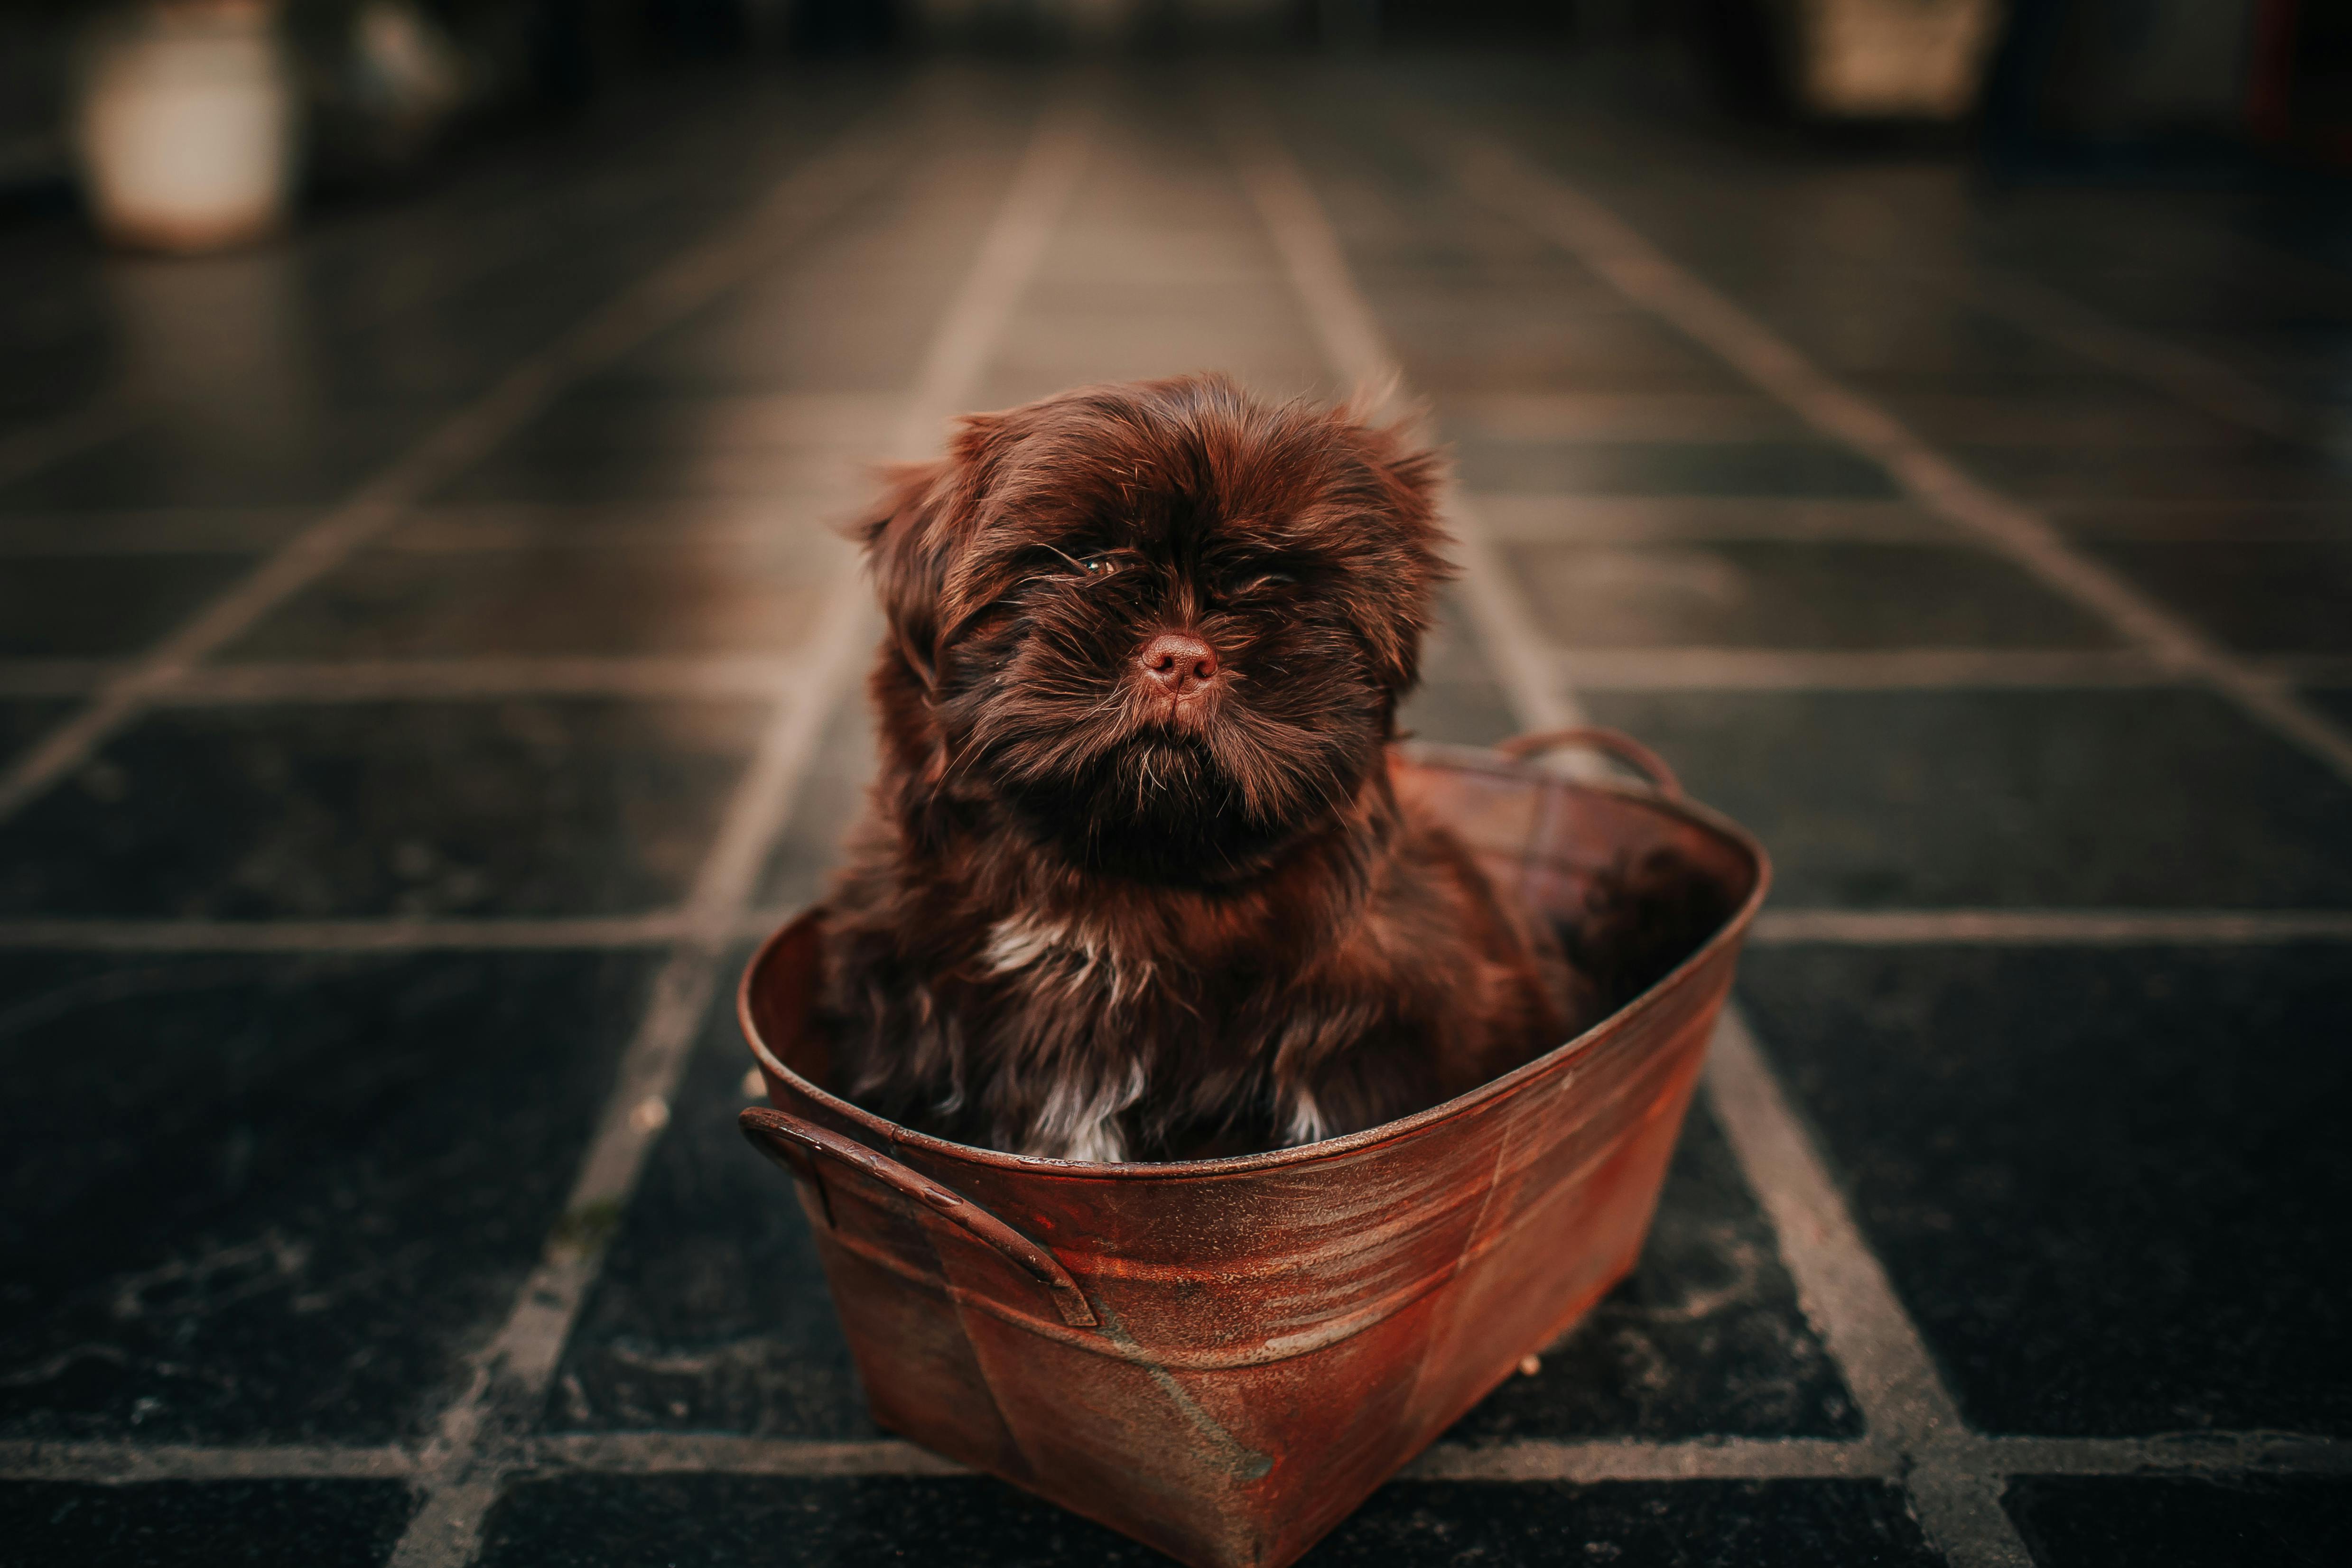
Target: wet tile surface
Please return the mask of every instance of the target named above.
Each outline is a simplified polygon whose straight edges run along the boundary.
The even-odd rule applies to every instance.
[[[9,1562],[27,1563],[70,1563],[98,1568],[292,1568],[330,1563],[361,1568],[386,1558],[414,1507],[410,1490],[402,1481],[236,1480],[211,1482],[162,1482],[131,1486],[0,1481],[0,1535]]]
[[[2275,1564],[2283,1568],[2317,1568],[2352,1557],[2352,1484],[2340,1478],[2235,1478],[2219,1480],[2140,1477],[2023,1477],[2011,1481],[2003,1504],[2021,1529],[2041,1568],[2200,1568],[2221,1563]]]
[[[2113,645],[2113,633],[2004,560],[1979,550],[1890,544],[1793,543],[1753,539],[1702,541],[1645,548],[1628,545],[1516,545],[1506,552],[1552,642],[1573,647],[1753,646],[1805,650],[1948,647],[2090,647]]]
[[[1775,902],[1782,905],[2343,906],[2352,900],[2352,789],[2213,697],[2191,692],[2126,691],[2100,693],[2027,692],[1588,694],[1594,716],[1643,738],[1674,765],[1692,794],[1742,821],[1764,841],[1776,862]]]
[[[741,1477],[581,1478],[523,1484],[510,1490],[490,1521],[483,1568],[577,1568],[663,1564],[689,1568],[740,1562],[789,1541],[795,1563],[849,1565],[892,1556],[1042,1568],[1163,1563],[1167,1558],[994,1481],[982,1478],[810,1480]],[[1301,1560],[1302,1568],[1507,1563],[1535,1565],[1624,1563],[1689,1568],[1768,1568],[1829,1562],[1936,1565],[1896,1489],[1870,1481],[1781,1481],[1762,1483],[1442,1485],[1392,1482]]]
[[[1986,1430],[2073,1435],[2246,1428],[2352,1433],[2352,1364],[2337,1330],[2339,1302],[2352,1281],[2336,1237],[2352,1184],[2332,1129],[2352,1082],[2342,1042],[2352,1030],[2352,969],[2336,946],[2299,948],[1760,950],[1748,955],[1741,988],[1759,1033],[1826,1146],[1860,1222],[1975,1424]]]
[[[461,1363],[503,1311],[554,1222],[646,984],[647,959],[629,955],[431,955],[387,958],[169,957],[0,955],[0,1061],[14,1088],[4,1102],[5,1249],[13,1260],[0,1292],[0,1429],[10,1437],[131,1437],[157,1442],[415,1440],[465,1375]]]
[[[0,911],[21,914],[250,919],[383,915],[615,913],[660,907],[683,896],[764,716],[756,704],[534,699],[493,702],[181,709],[152,715],[0,828]]]

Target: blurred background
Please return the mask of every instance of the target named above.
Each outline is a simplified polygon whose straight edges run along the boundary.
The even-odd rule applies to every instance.
[[[2242,170],[2245,154],[2339,167],[2352,155],[2352,18],[2315,0],[170,0],[109,6],[80,0],[21,0],[0,17],[0,191],[18,202],[64,194],[81,166],[101,193],[138,154],[100,128],[132,83],[209,48],[229,71],[233,39],[271,37],[275,58],[249,56],[247,92],[283,97],[295,146],[285,178],[310,194],[409,176],[472,141],[553,109],[575,110],[692,62],[816,60],[961,52],[1152,58],[1185,51],[1388,55],[1475,48],[1538,52],[1663,110],[1780,125],[1969,125],[1972,139],[2007,172],[2070,165],[2147,171],[2153,162]]]
[[[1096,381],[1217,369],[1275,398],[1392,385],[1451,455],[1457,564],[1404,725],[1446,743],[1591,721],[1630,731],[1770,849],[1778,876],[1634,1274],[1317,1550],[1314,1563],[1944,1563],[1952,1568],[2352,1561],[2352,1368],[2344,1347],[2352,914],[2352,6],[2291,0],[199,0],[104,7],[17,0],[0,16],[0,1562],[130,1563],[1143,1563],[1139,1548],[914,1452],[872,1425],[787,1184],[737,1137],[748,1063],[730,999],[751,944],[821,894],[872,765],[859,680],[876,633],[857,562],[839,534],[882,463],[936,453],[951,416]]]

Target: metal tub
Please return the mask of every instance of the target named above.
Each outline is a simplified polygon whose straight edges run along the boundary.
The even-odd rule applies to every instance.
[[[1624,854],[1668,845],[1720,885],[1735,915],[1671,974],[1618,1013],[1536,1061],[1453,1101],[1359,1134],[1276,1153],[1185,1163],[1098,1165],[1022,1157],[951,1144],[898,1126],[827,1092],[827,1045],[808,1019],[818,988],[821,908],[801,915],[761,946],[740,985],[740,1018],[775,1108],[742,1112],[745,1135],[793,1174],[877,1423],[940,1453],[1010,1481],[1201,1568],[1278,1568],[1297,1557],[1517,1365],[1566,1330],[1634,1264],[1744,936],[1769,877],[1761,849],[1736,825],[1684,800],[1664,767],[1622,737],[1580,731],[1490,752],[1418,747],[1397,755],[1398,787],[1433,806],[1472,844],[1499,885],[1563,916],[1580,909],[1587,879]],[[1523,759],[1563,737],[1634,759],[1652,789],[1570,780]]]

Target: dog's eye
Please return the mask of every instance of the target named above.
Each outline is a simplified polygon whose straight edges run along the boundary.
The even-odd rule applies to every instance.
[[[1086,578],[1098,579],[1115,573],[1126,561],[1126,552],[1115,549],[1097,550],[1082,557],[1073,555],[1055,546],[1047,545],[1042,549],[1056,559],[1057,564],[1048,569],[1050,575],[1075,575]]]

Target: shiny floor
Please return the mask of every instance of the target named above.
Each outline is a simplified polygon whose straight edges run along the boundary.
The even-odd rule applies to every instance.
[[[733,1133],[747,1064],[727,999],[748,940],[817,893],[868,763],[856,678],[873,630],[838,519],[873,462],[933,447],[948,414],[1097,380],[1217,367],[1269,393],[1338,392],[1398,371],[1456,455],[1462,568],[1410,724],[1468,743],[1583,718],[1632,731],[1773,850],[1780,876],[1637,1274],[1313,1552],[1310,1563],[2125,1565],[2352,1562],[2352,1364],[2343,1337],[2352,1049],[2352,223],[2340,201],[2140,192],[1984,193],[1951,161],[1773,143],[1615,115],[1525,64],[1209,78],[960,69],[712,83],[625,108],[400,200],[327,213],[281,246],[201,263],[99,258],[64,219],[0,232],[0,1562],[35,1563],[1124,1564],[1152,1554],[986,1479],[950,1472],[870,1426],[787,1186]]]

